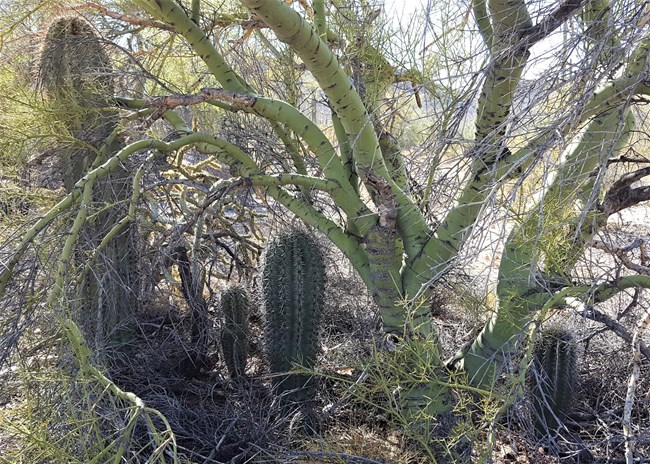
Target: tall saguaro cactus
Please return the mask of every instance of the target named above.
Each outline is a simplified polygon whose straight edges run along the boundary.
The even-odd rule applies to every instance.
[[[318,348],[318,328],[324,304],[324,284],[325,268],[322,254],[315,240],[305,232],[294,232],[278,237],[268,248],[263,274],[263,289],[267,318],[267,352],[272,373],[280,373],[290,371],[293,362],[309,368],[315,364]],[[277,387],[280,392],[293,391],[290,395],[290,399],[300,401],[308,399],[312,392],[308,376],[301,375],[290,375],[286,377],[277,377]]]
[[[555,328],[544,331],[540,340],[535,348],[534,359],[538,375],[533,384],[533,404],[535,411],[535,426],[540,435],[556,434],[559,429],[562,419],[569,411],[574,391],[577,381],[577,359],[575,339],[572,333],[565,329]]]
[[[51,24],[45,37],[41,53],[40,84],[54,118],[69,134],[71,140],[58,150],[65,189],[71,191],[78,180],[84,175],[96,158],[116,152],[121,148],[114,138],[108,138],[118,125],[116,110],[109,108],[114,92],[111,60],[90,24],[77,17],[62,17]],[[97,329],[101,338],[108,339],[113,347],[128,343],[130,333],[125,323],[137,306],[139,275],[133,227],[127,227],[124,231],[111,239],[106,245],[100,258],[88,274],[83,276],[84,282],[79,299],[79,306],[88,322]],[[93,222],[86,224],[80,235],[80,258],[96,249],[106,234],[127,214],[126,202],[132,195],[130,175],[124,167],[118,167],[93,186],[92,202],[100,209]]]
[[[83,174],[94,157],[91,146],[98,149],[116,126],[117,120],[115,113],[106,110],[109,100],[115,92],[111,75],[112,63],[100,41],[90,25],[82,19],[75,17],[64,17],[56,20],[50,25],[42,46],[39,81],[43,91],[57,120],[79,143],[72,144],[61,152],[61,168],[66,189],[70,190]]]
[[[231,377],[235,378],[243,375],[246,367],[249,344],[248,321],[249,311],[249,299],[245,288],[241,286],[233,286],[225,291],[222,296],[221,305],[222,311],[224,315],[224,324],[221,334],[221,344],[225,362],[230,373]]]

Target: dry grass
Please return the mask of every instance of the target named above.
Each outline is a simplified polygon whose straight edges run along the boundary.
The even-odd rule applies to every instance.
[[[251,323],[254,336],[246,379],[230,380],[214,344],[212,353],[214,368],[192,378],[183,377],[181,363],[185,356],[189,327],[182,300],[174,305],[160,303],[175,298],[172,292],[139,316],[140,341],[133,357],[119,360],[106,368],[114,382],[163,414],[174,430],[180,462],[285,462],[412,463],[428,461],[381,410],[382,398],[374,398],[377,409],[349,396],[349,388],[362,374],[363,367],[373,349],[377,319],[370,300],[355,277],[339,266],[339,272],[329,276],[327,313],[321,336],[323,349],[319,361],[318,395],[309,408],[288,408],[272,394],[260,341],[263,321],[260,311],[252,314]],[[583,350],[579,391],[574,409],[558,447],[552,450],[536,440],[530,424],[530,413],[525,398],[513,405],[497,427],[492,462],[515,463],[577,462],[577,452],[586,447],[598,463],[605,459],[622,459],[623,447],[620,419],[628,373],[628,346],[597,324],[573,316],[573,324],[579,324]],[[77,437],[60,429],[32,427],[29,435],[15,428],[17,417],[43,417],[33,412],[34,404],[50,409],[63,420],[68,409],[50,403],[56,398],[72,401],[71,392],[83,390],[84,384],[75,386],[74,370],[66,359],[65,346],[56,364],[17,368],[12,378],[4,377],[3,382],[22,380],[22,391],[4,397],[0,425],[4,462],[18,463],[33,458],[38,437]],[[462,286],[462,279],[451,287],[457,290],[442,292],[433,308],[449,353],[480,327],[485,301]],[[645,360],[634,416],[641,442],[640,451],[647,454],[650,404],[648,364]],[[97,401],[94,418],[108,438],[114,433],[121,413],[117,403]],[[149,440],[147,428],[140,425],[133,432],[131,449],[136,450]],[[55,347],[59,339],[53,338],[53,345],[32,349],[32,356],[41,357]],[[623,316],[622,321],[629,326],[635,319],[638,309]],[[47,462],[65,462],[64,453],[60,452],[61,461],[54,452]],[[73,453],[72,444],[61,441],[60,446]],[[135,451],[128,462],[140,462]],[[334,415],[328,407],[333,404],[338,405]],[[476,440],[486,440],[484,433],[479,433]],[[57,388],[47,389],[57,382],[62,383]]]
[[[179,289],[162,280],[138,317],[139,337],[128,358],[98,352],[94,362],[124,391],[132,392],[166,417],[175,435],[177,462],[209,464],[227,462],[402,463],[431,462],[382,408],[388,398],[378,395],[359,400],[365,389],[351,393],[351,386],[363,379],[364,369],[372,359],[379,331],[379,321],[373,303],[359,280],[336,251],[328,249],[327,307],[321,332],[321,352],[316,372],[317,396],[308,407],[289,407],[272,393],[263,350],[263,313],[258,304],[250,317],[252,340],[246,379],[229,380],[216,343],[220,319],[215,290],[209,305],[215,330],[210,356],[211,368],[189,378],[182,372],[190,337],[189,313]],[[57,318],[34,307],[20,343],[9,361],[14,371],[2,371],[0,426],[1,463],[63,462],[102,451],[111,441],[119,442],[132,411],[131,405],[112,399],[93,380],[80,375],[70,350],[56,330]],[[577,452],[587,448],[597,462],[622,460],[624,446],[620,421],[628,374],[629,346],[601,325],[564,310],[553,315],[576,328],[582,348],[579,390],[573,412],[557,448],[550,448],[535,438],[526,397],[516,402],[497,424],[491,462],[576,462]],[[454,275],[443,282],[431,304],[446,355],[450,355],[479,331],[487,317],[493,299],[468,276]],[[650,381],[648,361],[644,359],[633,419],[640,442],[639,451],[648,455],[650,443]],[[141,420],[130,434],[127,462],[144,462],[152,452],[150,428]],[[647,303],[644,299],[628,311],[629,295],[600,308],[631,331]],[[483,450],[487,441],[486,415],[475,413],[475,454]],[[26,290],[12,294],[8,308],[18,309],[18,302],[28,302]],[[591,257],[597,265],[591,271],[616,269],[611,260]],[[47,253],[33,251],[34,262],[47,262]],[[94,431],[85,444],[78,442],[85,429]],[[10,311],[2,315],[4,327],[11,322]],[[32,277],[40,291],[47,281]],[[153,424],[160,432],[166,425],[155,419]],[[19,274],[30,276],[28,266]],[[101,361],[113,357],[112,365]]]

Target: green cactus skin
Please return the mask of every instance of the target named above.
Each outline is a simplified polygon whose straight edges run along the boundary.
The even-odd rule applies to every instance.
[[[41,83],[47,93],[61,97],[65,93],[69,93],[72,98],[78,99],[85,98],[93,102],[104,99],[104,96],[113,94],[114,90],[113,82],[109,75],[112,69],[111,61],[102,46],[91,25],[79,17],[59,17],[49,25],[43,46],[41,60]]]
[[[535,414],[535,428],[541,436],[553,436],[559,431],[562,419],[570,410],[573,395],[577,382],[577,349],[575,339],[571,331],[559,328],[554,328],[545,330],[535,348],[534,356],[535,364],[539,376],[534,379],[532,389]]]
[[[64,17],[56,20],[49,26],[41,52],[39,81],[43,92],[50,104],[54,116],[80,143],[61,151],[61,168],[66,189],[70,191],[74,185],[83,175],[94,158],[94,152],[83,145],[87,144],[98,148],[115,128],[118,121],[116,112],[107,109],[114,94],[114,87],[112,75],[112,62],[90,24],[78,17]]]
[[[290,371],[294,362],[310,369],[315,365],[318,351],[318,327],[324,304],[325,267],[322,254],[316,241],[305,232],[294,232],[279,237],[269,246],[263,271],[263,288],[264,300],[267,316],[267,353],[272,373],[280,373]],[[308,376],[292,374],[284,377],[276,377],[275,383],[278,393],[291,392],[287,394],[288,399],[294,401],[305,401],[313,396],[313,387]]]
[[[244,374],[246,366],[249,346],[249,342],[248,319],[250,310],[248,294],[243,286],[233,286],[226,290],[222,295],[221,302],[221,306],[224,317],[224,323],[221,334],[221,345],[225,363],[232,378],[240,377]]]
[[[110,107],[114,94],[113,69],[111,60],[91,25],[79,17],[63,17],[51,22],[43,42],[41,53],[39,82],[54,118],[78,141],[60,148],[60,168],[66,190],[71,191],[75,184],[86,172],[96,156],[95,149],[100,148],[118,125],[118,115],[115,109]],[[87,320],[86,327],[95,327],[100,320],[101,337],[109,342],[112,347],[126,348],[134,335],[127,322],[138,307],[140,276],[137,252],[137,234],[134,226],[130,226],[108,244],[90,274],[86,275],[77,301]],[[133,194],[130,173],[122,166],[94,184],[92,201],[100,210],[93,222],[86,225],[80,235],[78,264],[83,266],[83,259],[127,212],[127,202]],[[108,150],[114,153],[122,147],[117,140]]]

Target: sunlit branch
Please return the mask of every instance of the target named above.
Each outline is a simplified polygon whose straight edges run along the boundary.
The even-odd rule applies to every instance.
[[[113,11],[106,7],[97,3],[91,2],[85,2],[87,3],[72,7],[73,10],[93,9],[107,16],[136,26],[145,27],[150,27],[170,31],[174,31],[174,27],[166,23],[159,21],[152,21],[127,15]]]

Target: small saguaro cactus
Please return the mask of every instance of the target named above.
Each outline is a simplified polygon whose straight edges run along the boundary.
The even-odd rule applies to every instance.
[[[268,248],[263,273],[263,290],[267,319],[267,332],[266,341],[267,353],[272,373],[280,373],[290,371],[294,362],[309,369],[315,365],[318,351],[318,329],[324,305],[325,266],[322,253],[316,241],[307,233],[298,231],[278,237]],[[292,374],[287,376],[276,377],[276,387],[279,393],[287,392],[288,399],[295,401],[305,401],[313,395],[313,387],[309,376]]]
[[[532,390],[535,415],[535,426],[539,434],[543,436],[553,436],[558,432],[561,425],[561,421],[569,411],[577,381],[577,349],[574,336],[570,330],[559,328],[551,328],[543,331],[540,339],[536,345],[534,355],[535,368],[538,374],[533,380]]]
[[[232,378],[235,378],[243,375],[245,371],[249,346],[249,340],[248,319],[250,310],[248,294],[245,288],[241,286],[232,286],[222,294],[221,303],[221,307],[224,317],[224,322],[221,333],[221,345],[225,363]]]

